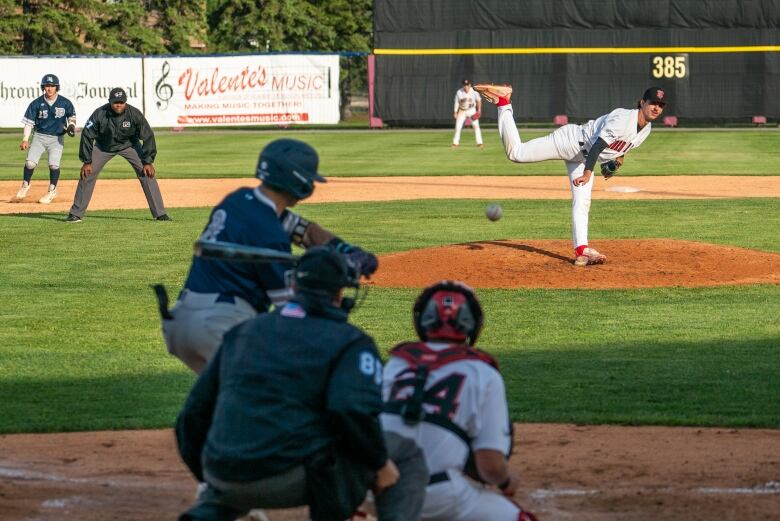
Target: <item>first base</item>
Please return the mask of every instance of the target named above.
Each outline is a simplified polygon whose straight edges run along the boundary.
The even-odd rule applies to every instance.
[[[626,193],[632,193],[639,192],[642,190],[639,188],[627,186],[614,186],[605,188],[605,191],[613,192]]]

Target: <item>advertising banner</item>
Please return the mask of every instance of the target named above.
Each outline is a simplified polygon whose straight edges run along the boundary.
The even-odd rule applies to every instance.
[[[39,85],[44,75],[55,74],[60,82],[60,93],[74,104],[77,117],[77,126],[81,128],[94,110],[107,103],[110,90],[115,87],[121,87],[126,90],[129,104],[143,110],[142,58],[86,57],[73,58],[67,57],[35,57],[13,58],[0,57],[0,127],[22,127],[22,118],[29,104],[43,93]]]
[[[339,55],[289,55],[258,55],[207,57],[152,57],[144,59],[146,116],[151,126],[275,125],[284,124],[334,124],[339,122]]]

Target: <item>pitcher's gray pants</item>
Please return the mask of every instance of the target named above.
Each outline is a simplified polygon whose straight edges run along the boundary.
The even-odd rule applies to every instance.
[[[167,213],[165,208],[156,178],[146,176],[143,172],[143,165],[138,148],[132,146],[117,152],[104,152],[95,145],[92,156],[92,174],[85,179],[80,178],[70,213],[78,217],[83,217],[91,199],[98,176],[107,162],[117,155],[124,157],[131,165],[141,185],[152,215],[155,219]]]

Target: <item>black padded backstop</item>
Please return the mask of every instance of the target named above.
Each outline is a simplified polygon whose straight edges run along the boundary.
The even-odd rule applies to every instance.
[[[374,0],[375,16],[376,91],[375,114],[391,125],[451,124],[453,97],[461,81],[511,83],[515,90],[513,103],[518,120],[550,122],[555,115],[563,114],[574,120],[588,120],[620,106],[632,107],[646,88],[654,84],[667,90],[670,101],[665,114],[692,121],[748,121],[757,114],[777,119],[780,112],[780,0],[418,0]],[[487,120],[496,115],[494,109],[484,110]]]

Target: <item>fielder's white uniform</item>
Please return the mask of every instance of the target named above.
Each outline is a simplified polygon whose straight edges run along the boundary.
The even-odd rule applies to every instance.
[[[430,476],[445,473],[448,479],[428,485],[421,517],[423,521],[517,521],[521,509],[513,502],[496,491],[465,476],[463,470],[469,454],[469,445],[452,430],[424,421],[409,426],[399,414],[382,413],[381,418],[383,429],[414,440],[423,449]],[[489,449],[498,451],[508,456],[511,450],[511,435],[504,383],[499,371],[483,360],[462,359],[453,361],[432,370],[429,374],[425,388],[429,393],[422,402],[427,415],[445,417],[466,433],[472,440],[470,450]],[[408,397],[413,391],[412,387],[398,382],[415,377],[407,361],[397,356],[391,356],[384,370],[383,399],[389,403]],[[451,348],[453,344],[426,342],[427,346],[435,351]]]
[[[466,119],[476,114],[478,105],[481,101],[480,95],[471,87],[467,93],[462,87],[456,93],[454,100],[454,106],[453,113],[457,113],[455,128],[455,133],[453,137],[453,145],[459,145],[461,133],[463,127]],[[472,120],[472,126],[475,132],[475,137],[477,145],[483,144],[480,126],[478,120]]]
[[[498,118],[499,132],[508,158],[512,161],[520,163],[528,163],[556,159],[564,160],[568,173],[572,195],[572,229],[574,248],[588,244],[588,225],[593,186],[597,171],[587,183],[581,186],[574,186],[573,180],[583,175],[587,152],[600,137],[609,145],[599,155],[595,169],[602,163],[622,156],[632,149],[639,147],[651,132],[651,123],[647,123],[642,129],[638,128],[638,109],[628,109],[618,108],[609,113],[582,125],[570,124],[563,126],[546,136],[523,143],[521,139],[513,118],[512,104],[498,107]]]

